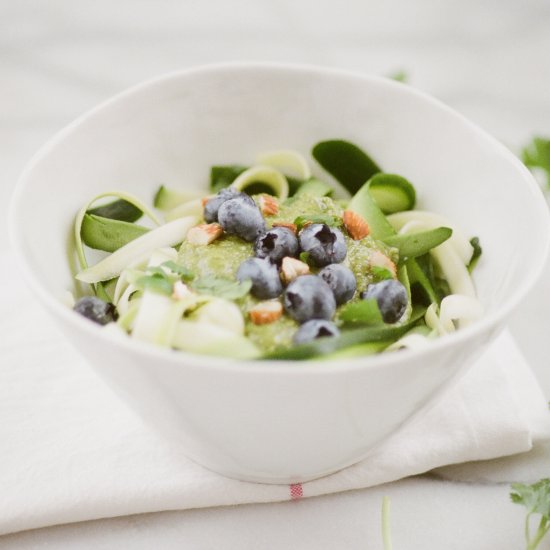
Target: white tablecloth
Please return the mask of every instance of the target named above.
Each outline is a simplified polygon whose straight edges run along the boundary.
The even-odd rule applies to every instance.
[[[121,89],[162,72],[200,63],[240,59],[289,61],[325,64],[384,74],[405,68],[413,84],[441,98],[516,149],[534,132],[550,134],[550,65],[547,60],[550,47],[550,7],[536,0],[507,0],[497,3],[480,3],[470,0],[439,2],[435,0],[349,1],[321,4],[312,0],[226,1],[107,2],[25,1],[0,0],[0,219],[5,218],[6,204],[16,178],[27,159],[46,138],[83,111]],[[255,505],[147,515],[50,528],[0,538],[0,548],[205,548],[365,548],[380,549],[379,513],[382,494],[389,494],[392,500],[392,519],[395,548],[522,549],[523,510],[508,502],[508,484],[452,483],[430,477],[406,480],[383,487],[283,504]],[[511,320],[512,331],[550,397],[550,369],[546,369],[550,350],[547,316],[550,285],[543,281]],[[550,453],[538,448],[529,457],[476,468],[477,479],[502,481],[523,475],[549,475]],[[12,343],[0,337],[0,366]],[[0,284],[11,284],[5,265],[0,266]],[[0,252],[7,251],[6,231],[0,231]],[[0,304],[0,315],[9,316],[12,305]],[[23,408],[22,416],[41,413]],[[469,480],[472,469],[461,473]]]

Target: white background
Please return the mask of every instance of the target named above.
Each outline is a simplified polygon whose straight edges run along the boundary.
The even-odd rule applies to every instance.
[[[5,220],[10,193],[22,168],[43,141],[84,111],[122,89],[161,73],[201,63],[240,60],[266,60],[321,64],[386,75],[405,69],[411,84],[433,94],[465,114],[517,152],[533,133],[550,134],[550,2],[543,0],[476,1],[472,0],[348,0],[323,3],[318,0],[199,1],[171,0],[75,0],[0,0],[0,218]],[[379,518],[382,494],[391,495],[394,544],[395,549],[420,549],[517,550],[522,548],[523,510],[508,502],[508,486],[449,483],[425,477],[373,489],[289,503],[154,514],[77,524],[0,537],[0,548],[217,548],[381,549]],[[541,283],[512,319],[512,329],[543,386],[550,398],[550,342],[547,310],[550,305],[549,267]],[[0,227],[0,284],[14,284],[14,273],[5,226]]]

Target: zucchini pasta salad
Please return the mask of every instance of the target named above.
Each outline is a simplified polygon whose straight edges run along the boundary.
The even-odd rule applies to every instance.
[[[198,193],[163,185],[157,190],[152,207],[126,192],[108,191],[93,198],[78,211],[74,226],[80,296],[72,305],[75,311],[94,322],[146,342],[182,351],[240,359],[295,360],[299,359],[353,357],[406,348],[423,348],[434,338],[450,333],[478,319],[484,313],[477,299],[471,273],[482,252],[477,238],[466,237],[453,223],[436,213],[416,209],[416,189],[404,176],[382,172],[374,160],[356,145],[340,139],[318,142],[312,149],[313,159],[339,183],[332,185],[312,175],[308,161],[296,151],[284,150],[261,153],[254,166],[228,165],[211,167],[209,189]],[[103,251],[104,257],[89,267],[85,248]]]

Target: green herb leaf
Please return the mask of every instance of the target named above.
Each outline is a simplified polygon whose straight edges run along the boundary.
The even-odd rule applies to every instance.
[[[168,269],[179,276],[184,282],[188,282],[194,279],[195,277],[194,273],[187,268],[176,263],[172,261],[167,261],[162,264],[162,266]]]
[[[172,281],[164,275],[157,273],[141,277],[135,282],[136,286],[142,290],[148,290],[160,294],[171,296],[173,291],[173,281]]]
[[[123,199],[119,199],[107,204],[94,208],[87,211],[88,214],[121,221],[132,223],[140,219],[143,214],[142,210],[133,204]]]
[[[325,224],[332,227],[339,227],[343,225],[342,218],[336,216],[325,214],[319,214],[315,215],[303,215],[299,216],[295,219],[293,223],[297,226],[298,230],[302,229],[306,225],[311,223],[320,224]]]
[[[345,187],[351,194],[355,194],[367,180],[380,171],[378,165],[362,150],[352,143],[342,140],[328,140],[315,145],[312,150],[312,155],[319,164]]]
[[[243,172],[249,168],[241,165],[218,165],[211,167],[210,178],[210,188],[212,192],[216,193],[232,184],[235,179]]]
[[[91,248],[101,250],[108,252],[113,252],[149,231],[149,229],[132,223],[102,217],[88,213],[82,219],[81,234],[82,241]]]
[[[550,478],[545,478],[531,485],[527,485],[516,483],[511,485],[512,491],[510,495],[511,499],[515,503],[521,504],[526,507],[528,512],[541,514],[550,520]]]
[[[377,303],[376,299],[367,299],[346,304],[341,310],[338,318],[346,324],[353,325],[361,325],[370,326],[383,325],[384,322]]]
[[[527,550],[535,550],[550,529],[550,478],[545,478],[531,485],[517,484],[511,484],[512,491],[510,495],[512,502],[525,506],[527,510],[527,514],[525,522],[525,533],[527,545]],[[530,521],[532,514],[540,514],[541,518],[537,530],[533,536],[531,536]]]
[[[392,247],[398,248],[400,258],[413,258],[425,254],[433,248],[441,244],[450,238],[452,234],[452,229],[444,227],[440,227],[435,229],[414,233],[400,234],[388,237],[383,239],[385,244]]]
[[[522,150],[522,159],[525,165],[530,168],[537,168],[542,170],[545,172],[547,180],[547,186],[550,187],[550,138],[540,137],[534,137],[531,142]]]
[[[377,266],[372,266],[371,269],[371,273],[373,274],[375,282],[379,282],[384,280],[393,279],[393,275],[391,271],[388,269],[383,267]]]
[[[191,285],[196,292],[227,299],[234,300],[241,298],[248,294],[252,286],[252,281],[249,279],[241,282],[237,280],[233,280],[214,276],[205,276],[194,281]]]
[[[479,259],[482,254],[482,248],[480,245],[479,237],[475,237],[470,240],[470,244],[472,245],[473,249],[473,255],[467,267],[470,274],[477,264]]]

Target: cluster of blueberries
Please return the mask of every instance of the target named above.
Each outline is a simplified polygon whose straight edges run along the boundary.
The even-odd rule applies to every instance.
[[[340,333],[332,320],[337,306],[349,301],[355,294],[357,284],[353,272],[341,263],[346,258],[347,248],[343,232],[325,224],[314,223],[305,227],[297,236],[289,228],[277,226],[267,230],[261,211],[250,196],[231,188],[225,188],[207,202],[204,209],[204,218],[207,223],[218,222],[226,233],[236,235],[249,242],[254,242],[255,256],[242,262],[237,271],[239,281],[252,280],[251,294],[260,299],[273,299],[283,294],[283,303],[286,313],[302,325],[294,337],[294,343],[299,344],[309,342],[321,336],[336,336]],[[360,296],[365,299],[376,299],[383,319],[387,323],[397,322],[405,311],[408,300],[407,291],[399,281],[390,279],[371,285]],[[278,270],[284,257],[296,258],[302,252],[306,252],[310,262],[320,269],[317,275],[303,275],[295,278],[284,290]]]

